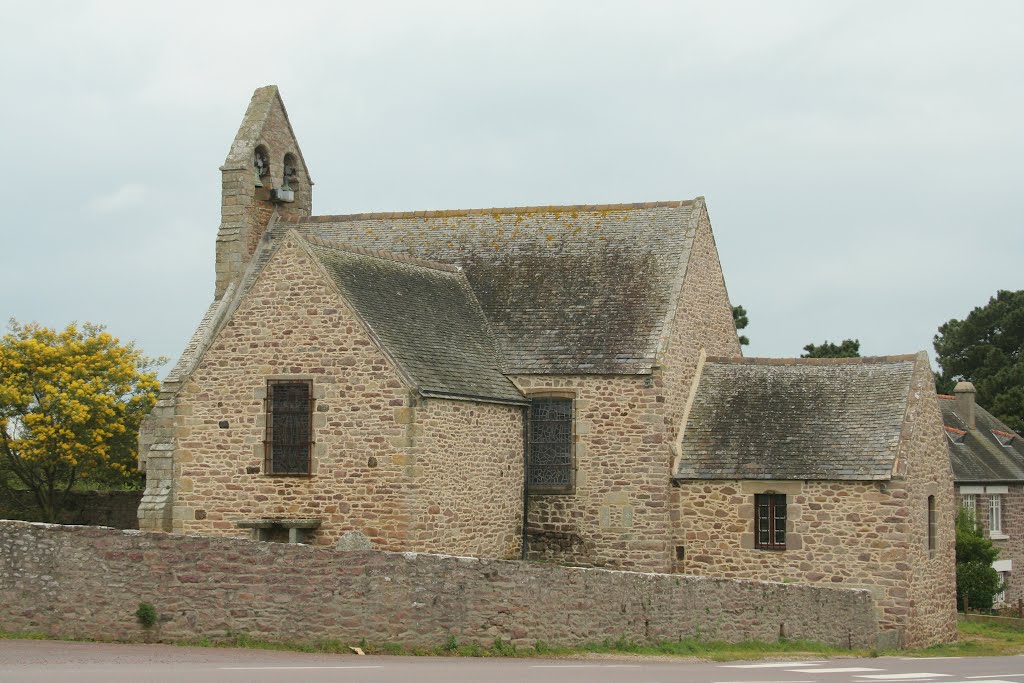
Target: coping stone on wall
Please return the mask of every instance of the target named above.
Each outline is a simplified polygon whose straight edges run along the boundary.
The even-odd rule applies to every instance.
[[[335,550],[346,551],[371,550],[373,547],[372,543],[366,535],[359,531],[350,531],[342,535],[335,546]]]

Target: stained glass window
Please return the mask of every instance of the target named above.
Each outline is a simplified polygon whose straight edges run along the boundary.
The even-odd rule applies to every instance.
[[[268,381],[266,450],[267,454],[265,471],[270,474],[287,475],[310,475],[310,457],[312,441],[312,409],[311,382],[277,381]]]
[[[573,402],[571,398],[537,397],[531,401],[529,425],[529,447],[528,488],[530,493],[572,493],[574,484],[573,441]]]

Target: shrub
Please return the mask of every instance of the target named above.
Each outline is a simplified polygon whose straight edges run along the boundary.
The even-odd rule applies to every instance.
[[[992,608],[993,598],[1002,588],[1001,581],[998,573],[991,564],[998,558],[999,550],[993,546],[991,540],[984,537],[972,516],[965,510],[961,508],[956,517],[956,580],[958,609],[963,610],[965,597],[970,608],[987,610]]]
[[[143,602],[138,605],[135,615],[140,625],[144,628],[148,629],[155,625],[158,616],[155,608],[151,603]]]

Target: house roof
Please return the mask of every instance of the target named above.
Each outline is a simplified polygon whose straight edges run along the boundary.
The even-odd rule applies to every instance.
[[[917,356],[912,355],[875,358],[837,359],[706,359],[684,431],[675,475],[676,479],[888,480],[892,475]]]
[[[280,224],[270,239],[291,227],[302,234],[365,248],[415,256],[460,267],[493,332],[504,359],[504,370],[511,374],[642,374],[651,372],[674,312],[675,296],[682,284],[703,200],[634,204],[564,206],[319,216]]]
[[[455,267],[411,257],[334,243],[315,237],[306,237],[304,241],[309,252],[320,264],[384,350],[407,376],[422,395],[452,398],[468,398],[524,404],[524,397],[500,370],[500,358],[486,320],[463,274]]]
[[[953,396],[940,395],[938,401],[946,429],[958,437],[959,444],[947,439],[955,482],[1024,482],[1024,440],[981,406],[975,405],[975,428],[970,428],[957,412],[957,402]],[[999,435],[1006,440],[1006,435],[1014,435],[1005,446],[1000,443]]]

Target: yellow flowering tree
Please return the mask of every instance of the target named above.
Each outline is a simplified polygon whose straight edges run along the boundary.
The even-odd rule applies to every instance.
[[[136,435],[141,420],[157,400],[158,383],[154,369],[161,361],[147,358],[131,344],[123,344],[97,324],[70,325],[61,332],[33,323],[23,325],[12,319],[8,332],[0,340],[0,475],[30,491],[45,521],[55,521],[66,494],[81,480],[107,481],[128,480],[136,470]]]

